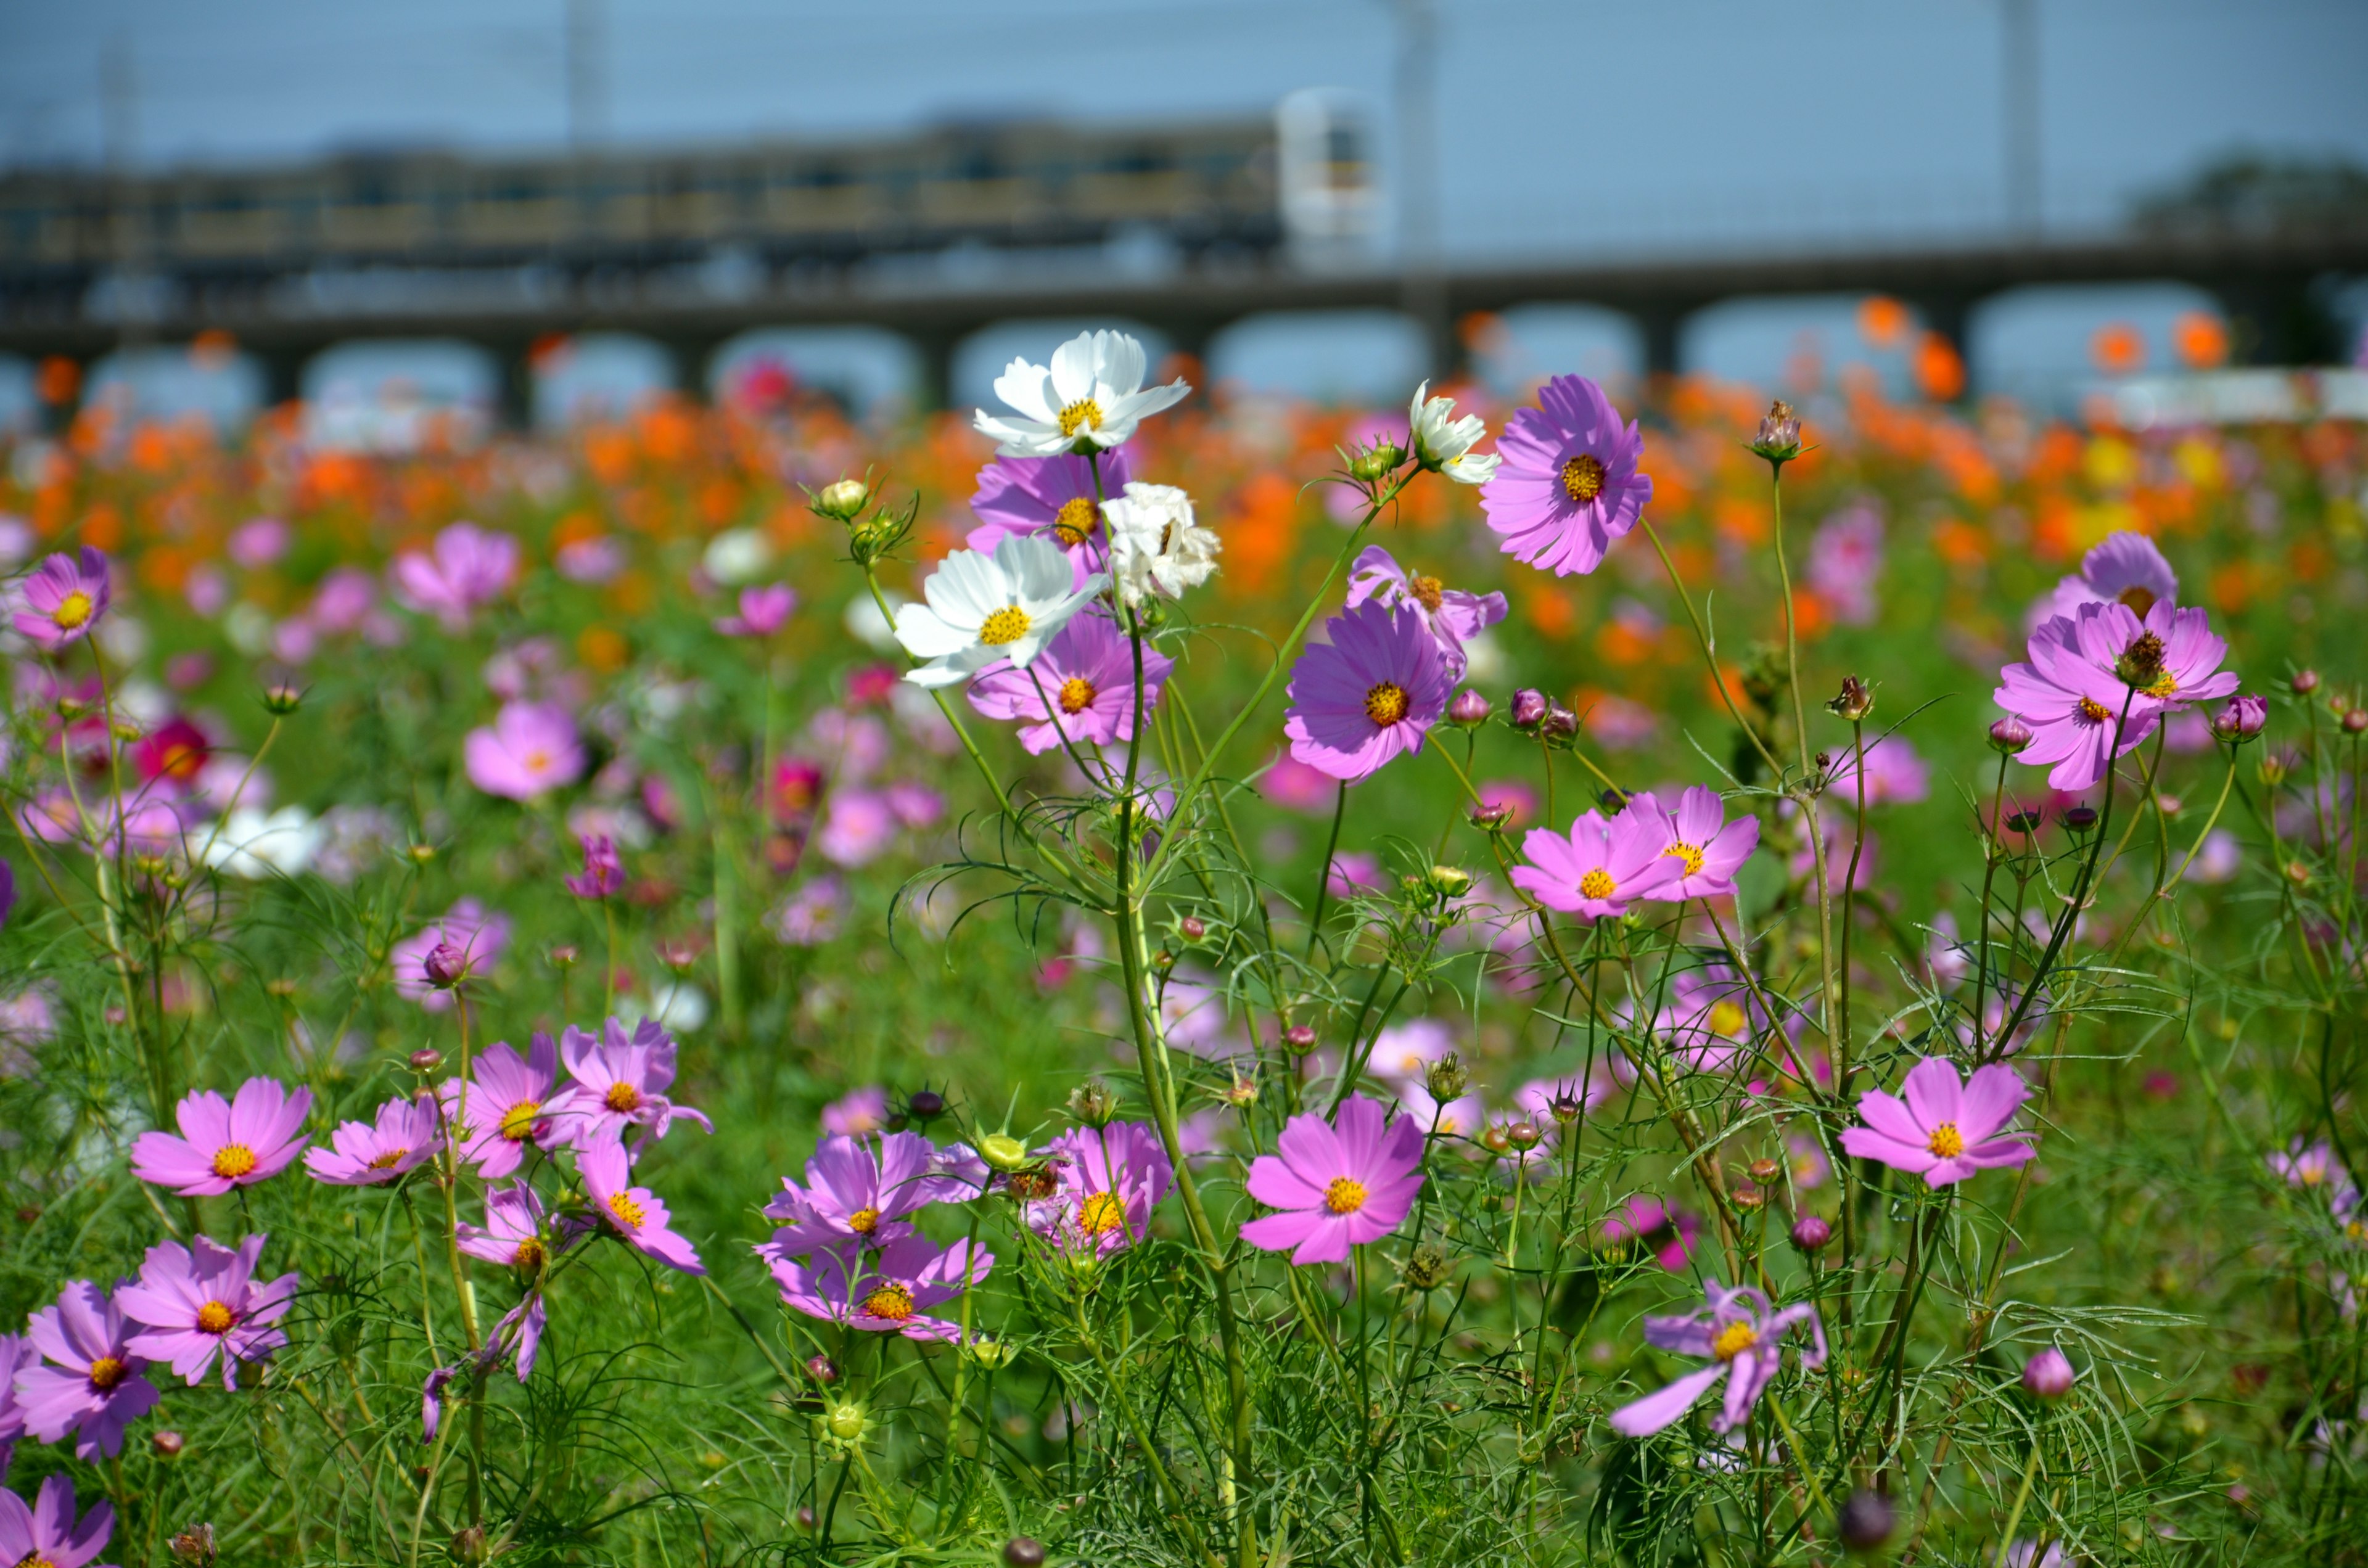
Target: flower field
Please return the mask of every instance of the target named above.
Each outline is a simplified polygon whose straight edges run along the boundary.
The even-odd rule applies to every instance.
[[[1565,375],[1509,402],[1462,384],[1369,412],[1215,394],[1110,332],[1015,360],[992,408],[875,428],[768,374],[715,409],[659,402],[623,424],[381,456],[311,447],[291,407],[233,443],[90,409],[7,454],[0,550],[12,561],[0,1027],[0,1563],[2362,1563],[2368,1481],[2362,771],[2368,717],[2368,431],[2340,421],[2139,433],[2060,425],[2008,405],[1898,405],[1850,378],[1786,394],[1682,380],[1629,392]]]

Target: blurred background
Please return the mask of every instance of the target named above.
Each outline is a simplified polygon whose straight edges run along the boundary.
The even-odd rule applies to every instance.
[[[1618,381],[1682,370],[1773,386],[1814,386],[1855,365],[1895,396],[1948,403],[2001,393],[2060,413],[2107,410],[2125,425],[2368,410],[2368,378],[2287,371],[2368,359],[2368,8],[2351,0],[1672,0],[1647,7],[1548,0],[871,0],[856,6],[703,0],[420,0],[399,8],[101,0],[18,12],[0,70],[0,430],[58,427],[95,398],[141,418],[203,417],[230,434],[264,408],[301,396],[313,443],[393,451],[438,433],[610,418],[667,391],[718,397],[823,391],[871,419],[985,400],[1001,365],[1084,324],[1123,324],[1231,394],[1392,404],[1423,376],[1472,378],[1508,395],[1564,369]]]

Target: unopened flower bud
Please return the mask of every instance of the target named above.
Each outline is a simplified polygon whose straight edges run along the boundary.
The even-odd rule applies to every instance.
[[[1543,1140],[1543,1131],[1533,1122],[1525,1119],[1509,1124],[1504,1130],[1508,1141],[1513,1149],[1524,1152],[1535,1148]]]
[[[1565,705],[1557,700],[1549,702],[1548,710],[1540,727],[1541,733],[1552,740],[1568,740],[1577,734],[1579,725],[1577,715]]]
[[[471,1525],[462,1528],[453,1535],[450,1551],[453,1559],[460,1563],[471,1565],[482,1563],[486,1560],[487,1546],[484,1528],[480,1525]]]
[[[1742,1185],[1736,1187],[1730,1195],[1730,1201],[1736,1210],[1743,1211],[1755,1211],[1764,1207],[1766,1200],[1764,1193],[1758,1187],[1748,1185]]]
[[[2347,710],[2342,716],[2341,726],[2346,734],[2356,736],[2368,732],[2368,708],[2355,708]]]
[[[945,1112],[946,1103],[942,1096],[936,1092],[924,1089],[912,1095],[907,1102],[908,1112],[914,1119],[926,1122],[934,1119]]]
[[[2021,1375],[2021,1383],[2026,1391],[2043,1400],[2053,1401],[2060,1398],[2070,1391],[2076,1380],[2076,1372],[2067,1357],[2058,1347],[2047,1346],[2032,1356],[2027,1362]]]
[[[211,1568],[217,1559],[217,1545],[215,1528],[209,1523],[199,1523],[178,1532],[170,1539],[169,1549],[176,1561],[199,1568]]]
[[[1178,922],[1178,931],[1185,940],[1197,943],[1205,938],[1208,929],[1206,922],[1197,915],[1186,915]]]
[[[2268,751],[2260,759],[2258,771],[2260,781],[2266,786],[2274,787],[2283,782],[2289,775],[2288,759],[2275,751]]]
[[[1872,710],[1874,699],[1873,691],[1857,675],[1848,675],[1843,678],[1839,694],[1827,704],[1828,710],[1846,722],[1858,722],[1865,719]]]
[[[1349,461],[1349,472],[1351,477],[1363,483],[1372,484],[1389,476],[1404,464],[1406,458],[1405,450],[1385,437],[1375,441],[1372,446],[1358,452]]]
[[[1178,961],[1177,955],[1172,951],[1163,948],[1153,955],[1151,962],[1154,969],[1162,972],[1170,971]]]
[[[1501,831],[1511,820],[1517,809],[1512,802],[1484,802],[1474,805],[1469,813],[1469,819],[1474,826],[1492,833]]]
[[[1629,796],[1616,788],[1608,788],[1599,793],[1599,804],[1606,814],[1616,814],[1625,810],[1629,801]]]
[[[433,1047],[425,1047],[412,1052],[408,1059],[410,1066],[416,1072],[424,1074],[436,1073],[440,1067],[444,1060],[441,1052]]]
[[[170,1459],[178,1457],[184,1450],[186,1445],[183,1436],[177,1430],[163,1429],[153,1434],[151,1439],[152,1450],[160,1458]]]
[[[816,1527],[817,1517],[813,1507],[809,1506],[801,1506],[796,1511],[794,1517],[798,1528],[803,1530],[811,1531]]]
[[[2211,730],[2215,738],[2231,744],[2242,744],[2258,736],[2265,726],[2267,707],[2265,699],[2255,695],[2239,695],[2231,699],[2212,715],[2210,722]]]
[[[833,1358],[825,1355],[817,1354],[805,1360],[804,1369],[809,1377],[817,1383],[826,1386],[836,1382],[841,1374]]]
[[[871,487],[862,480],[843,478],[825,486],[812,496],[810,504],[813,510],[822,516],[842,522],[849,522],[861,513],[871,498]]]
[[[983,1161],[995,1169],[1008,1173],[1020,1170],[1031,1163],[1027,1146],[1023,1141],[1006,1132],[985,1134],[977,1141],[976,1149]]]
[[[1812,1213],[1802,1215],[1796,1219],[1789,1233],[1793,1244],[1801,1251],[1813,1254],[1823,1249],[1832,1240],[1831,1225],[1820,1216]]]
[[[426,865],[435,858],[437,852],[433,845],[420,843],[409,846],[404,853],[417,865]]]
[[[1550,701],[1543,692],[1536,689],[1524,687],[1515,691],[1511,697],[1510,722],[1516,730],[1526,732],[1535,731],[1545,719],[1550,709]]]
[[[1117,1116],[1121,1097],[1100,1079],[1093,1079],[1072,1089],[1067,1098],[1067,1107],[1072,1116],[1083,1124],[1098,1128],[1105,1126]]]
[[[1046,1551],[1042,1544],[1030,1537],[1018,1536],[1008,1540],[1002,1551],[1003,1562],[1010,1568],[1040,1568],[1046,1559]]]
[[[2044,814],[2036,810],[2025,810],[2009,813],[2006,819],[2006,826],[2011,831],[2026,835],[2032,835],[2044,825]]]
[[[2099,819],[2099,812],[2094,809],[2080,804],[2065,809],[2060,819],[2063,824],[2068,831],[2078,834],[2086,832],[2094,828]]]
[[[1493,710],[1488,699],[1475,688],[1466,687],[1455,693],[1447,706],[1445,716],[1450,722],[1463,727],[1475,726],[1485,722],[1490,716]]]
[[[1768,415],[1760,421],[1755,439],[1748,445],[1751,450],[1780,469],[1782,464],[1798,457],[1801,449],[1801,430],[1799,418],[1793,406],[1780,399],[1772,402]]]
[[[552,967],[564,971],[572,969],[580,959],[580,950],[575,944],[559,944],[551,949],[547,956]]]
[[[1440,1060],[1429,1065],[1425,1074],[1425,1085],[1433,1098],[1442,1103],[1454,1100],[1465,1093],[1470,1084],[1470,1074],[1457,1053],[1451,1052]]]
[[[982,1336],[975,1336],[962,1347],[978,1364],[991,1370],[1008,1365],[1017,1356],[1016,1347],[1006,1342]]]
[[[825,1412],[824,1422],[830,1436],[841,1441],[851,1442],[860,1439],[868,1428],[869,1423],[862,1406],[851,1401],[834,1403]]]
[[[1426,1242],[1416,1246],[1401,1270],[1401,1278],[1412,1289],[1427,1291],[1435,1288],[1445,1280],[1451,1269],[1450,1260],[1442,1250],[1434,1244]]]
[[[422,972],[429,984],[438,989],[450,989],[460,984],[468,972],[469,956],[463,949],[449,941],[439,941],[427,953],[422,962]]]
[[[1478,1141],[1482,1147],[1492,1153],[1502,1154],[1508,1152],[1511,1145],[1506,1127],[1500,1124],[1492,1124],[1484,1130],[1479,1136]]]
[[[1258,1088],[1255,1078],[1236,1075],[1219,1094],[1224,1103],[1235,1109],[1247,1109],[1255,1105],[1258,1097]]]
[[[2033,742],[2033,733],[2020,718],[2010,716],[1993,722],[1988,728],[1989,744],[2003,754],[2010,756],[2021,753]]]
[[[1557,1087],[1548,1102],[1548,1110],[1557,1123],[1567,1126],[1577,1121],[1584,1113],[1586,1107],[1584,1099],[1568,1085],[1562,1085]]]
[[[1292,1025],[1284,1032],[1282,1038],[1285,1047],[1295,1054],[1305,1054],[1313,1051],[1316,1043],[1317,1036],[1314,1028],[1304,1023]]]
[[[1893,1533],[1896,1515],[1890,1500],[1880,1493],[1861,1489],[1850,1494],[1838,1512],[1835,1533],[1844,1546],[1854,1552],[1873,1551],[1884,1545]]]
[[[296,712],[303,702],[304,691],[289,684],[276,684],[265,689],[261,698],[262,706],[272,715],[283,717]]]
[[[2306,696],[2316,691],[2320,684],[2320,676],[2314,669],[2305,669],[2295,673],[2290,679],[2290,688],[2296,696]]]
[[[1781,1163],[1771,1158],[1763,1157],[1752,1162],[1748,1168],[1748,1173],[1754,1181],[1763,1186],[1772,1185],[1778,1180],[1783,1171]]]
[[[1473,878],[1470,873],[1457,867],[1434,865],[1430,869],[1429,879],[1431,885],[1440,893],[1449,899],[1460,898],[1469,892],[1473,885]]]

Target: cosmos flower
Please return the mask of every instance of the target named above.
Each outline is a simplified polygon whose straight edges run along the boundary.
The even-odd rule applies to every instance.
[[[820,1115],[820,1124],[825,1133],[851,1137],[860,1137],[883,1131],[888,1116],[887,1094],[884,1088],[873,1084],[856,1088],[824,1107]]]
[[[491,1188],[485,1197],[485,1223],[481,1227],[462,1221],[454,1229],[457,1244],[467,1255],[519,1270],[530,1278],[540,1274],[551,1257],[565,1251],[582,1232],[562,1225],[556,1226],[531,1185],[522,1180]]]
[[[130,749],[131,757],[143,781],[165,777],[186,785],[194,781],[208,761],[213,748],[210,736],[188,719],[176,715],[142,736]]]
[[[1072,618],[1028,671],[993,665],[972,685],[967,696],[973,709],[992,720],[1028,721],[1017,733],[1023,746],[1030,754],[1041,754],[1064,744],[1123,744],[1133,737],[1135,703],[1134,668],[1133,646],[1107,614],[1090,610]],[[1174,661],[1147,645],[1143,650],[1143,708],[1146,717],[1155,709]]]
[[[2056,617],[2076,618],[2084,604],[2121,603],[2143,618],[2158,602],[2176,602],[2178,585],[2176,574],[2157,547],[2144,534],[2120,530],[2109,536],[2084,555],[2079,573],[2064,578],[2031,610],[2029,631]]]
[[[836,938],[848,901],[845,882],[835,874],[814,878],[799,885],[768,918],[768,926],[783,944],[797,947],[819,947]]]
[[[430,926],[394,944],[387,956],[395,992],[434,1013],[448,1010],[453,1006],[450,988],[436,985],[427,976],[425,960],[438,946],[449,946],[461,953],[464,973],[475,974],[491,968],[507,947],[511,925],[508,915],[488,911],[477,898],[463,897]]]
[[[825,822],[814,841],[816,850],[834,864],[849,869],[864,866],[888,850],[902,827],[890,798],[882,791],[849,788],[832,792]]]
[[[1683,1316],[1647,1316],[1645,1325],[1645,1339],[1658,1348],[1708,1360],[1710,1364],[1612,1413],[1608,1421],[1614,1430],[1631,1437],[1649,1437],[1672,1424],[1723,1379],[1727,1380],[1724,1406],[1711,1425],[1722,1436],[1742,1427],[1781,1366],[1783,1335],[1797,1326],[1806,1324],[1813,1346],[1798,1355],[1798,1363],[1805,1371],[1822,1366],[1827,1351],[1820,1320],[1813,1303],[1800,1303],[1777,1311],[1764,1293],[1748,1286],[1729,1290],[1712,1278],[1708,1280],[1704,1309]]]
[[[390,568],[391,587],[397,601],[411,609],[436,616],[450,632],[464,632],[475,610],[507,592],[518,575],[520,549],[515,538],[460,521],[438,532],[429,554],[408,551],[398,555]]]
[[[1485,421],[1475,415],[1455,419],[1452,398],[1429,396],[1427,381],[1418,386],[1409,406],[1409,440],[1415,459],[1423,468],[1437,471],[1457,483],[1483,485],[1496,473],[1502,460],[1499,455],[1474,453],[1471,449],[1487,435]]]
[[[587,762],[574,722],[565,710],[553,704],[516,701],[502,706],[493,725],[470,731],[464,740],[464,763],[470,781],[485,793],[511,800],[530,801],[555,788],[570,785],[582,776]]]
[[[582,837],[583,869],[579,874],[563,878],[563,884],[572,895],[584,900],[603,900],[621,891],[625,884],[625,877],[613,837],[604,834],[589,834]]]
[[[303,1155],[307,1168],[317,1180],[335,1185],[356,1186],[381,1185],[397,1179],[440,1153],[444,1142],[440,1119],[433,1098],[425,1096],[391,1098],[379,1108],[374,1123],[347,1120],[331,1133],[332,1148],[309,1148]]]
[[[991,555],[965,550],[950,553],[923,585],[927,604],[907,604],[896,611],[894,635],[911,655],[925,662],[906,673],[908,682],[929,687],[955,685],[1001,659],[1024,671],[1068,620],[1100,591],[1107,580],[1098,573],[1076,587],[1066,558],[1053,542],[1042,537],[1014,536],[1000,540]]]
[[[120,1309],[89,1281],[69,1282],[55,1305],[33,1312],[27,1324],[27,1337],[44,1359],[17,1372],[17,1395],[26,1432],[45,1444],[74,1435],[76,1456],[87,1463],[119,1453],[127,1425],[155,1405],[160,1394],[145,1375],[148,1361],[128,1348],[129,1324]]]
[[[569,1025],[559,1041],[561,1058],[573,1083],[554,1109],[574,1122],[571,1136],[578,1142],[622,1137],[629,1127],[643,1128],[651,1139],[663,1139],[677,1117],[694,1122],[712,1134],[713,1125],[702,1112],[675,1104],[666,1093],[676,1077],[677,1047],[674,1038],[654,1019],[643,1018],[629,1034],[622,1021],[611,1017],[597,1036]]]
[[[2078,791],[2104,779],[2113,761],[2147,739],[2166,709],[2229,696],[2240,684],[2235,673],[2218,670],[2227,646],[2210,631],[2206,611],[2180,608],[2166,600],[2155,604],[2143,621],[2120,602],[2082,606],[2076,619],[2058,618],[2043,625],[2029,642],[2030,663],[2007,665],[1993,700],[2032,729],[2033,741],[2017,755],[2026,765],[2055,764],[2048,778],[2052,788]]]
[[[2334,1192],[2349,1191],[2351,1185],[2328,1142],[2323,1140],[2306,1144],[2301,1137],[2294,1138],[2286,1152],[2272,1152],[2265,1157],[2270,1170],[2291,1186],[2305,1189],[2324,1189]]]
[[[299,1087],[292,1095],[277,1080],[256,1076],[243,1084],[231,1102],[211,1090],[191,1092],[175,1108],[180,1137],[155,1130],[140,1134],[131,1146],[133,1175],[144,1181],[169,1187],[185,1197],[212,1196],[264,1181],[295,1160],[306,1146],[303,1126],[313,1097],[311,1089]]]
[[[1393,1090],[1402,1114],[1400,1119],[1412,1123],[1426,1138],[1466,1142],[1478,1138],[1490,1120],[1484,1097],[1477,1092],[1467,1092],[1444,1102],[1433,1095],[1425,1082],[1412,1081],[1396,1084]]]
[[[1727,823],[1719,792],[1701,785],[1683,790],[1674,807],[1666,807],[1649,791],[1634,795],[1622,814],[1634,815],[1656,828],[1662,838],[1661,854],[1680,865],[1683,875],[1645,896],[1667,902],[1733,896],[1736,873],[1757,846],[1760,824],[1748,813]]]
[[[940,1306],[985,1278],[994,1264],[994,1256],[960,1240],[941,1251],[925,1236],[914,1233],[874,1249],[852,1242],[820,1250],[804,1258],[774,1257],[769,1264],[785,1304],[803,1314],[867,1332],[897,1334],[915,1340],[952,1341],[961,1335],[958,1323],[928,1314],[926,1309]]]
[[[55,653],[87,636],[106,612],[111,600],[109,564],[104,552],[85,544],[76,555],[51,553],[18,587],[24,608],[14,615],[14,629],[44,653]]]
[[[779,631],[797,607],[797,594],[785,584],[744,587],[738,597],[737,614],[717,619],[713,623],[714,630],[723,635],[737,638],[765,638]]]
[[[1405,1083],[1420,1083],[1430,1066],[1455,1051],[1455,1039],[1448,1025],[1436,1017],[1423,1017],[1386,1027],[1378,1033],[1368,1057],[1368,1071],[1383,1079]]]
[[[2021,1165],[2035,1153],[2027,1135],[1999,1137],[2031,1090],[2022,1077],[2009,1066],[1995,1063],[1975,1069],[1968,1081],[1961,1081],[1958,1067],[1945,1057],[1926,1057],[1907,1072],[1900,1096],[1871,1089],[1860,1097],[1859,1109],[1865,1125],[1844,1129],[1840,1141],[1846,1153],[1924,1176],[1934,1189],[1960,1181],[1984,1169]]]
[[[113,1530],[113,1504],[102,1498],[76,1523],[74,1489],[70,1478],[55,1473],[44,1480],[30,1508],[12,1493],[0,1492],[0,1560],[27,1568],[83,1568],[103,1550]]]
[[[40,1364],[40,1354],[27,1338],[14,1335],[0,1335],[0,1476],[5,1476],[12,1461],[14,1443],[25,1431],[24,1412],[17,1395],[16,1381],[20,1369]]]
[[[300,1278],[292,1271],[265,1284],[253,1278],[267,1237],[259,1233],[247,1236],[234,1251],[199,1234],[189,1248],[169,1239],[148,1249],[137,1283],[121,1286],[115,1295],[118,1307],[142,1329],[126,1343],[134,1354],[167,1363],[192,1386],[201,1382],[219,1356],[224,1388],[235,1390],[238,1364],[261,1360],[288,1343],[288,1335],[273,1326],[291,1307]]]
[[[1425,1133],[1410,1115],[1390,1122],[1381,1103],[1355,1095],[1343,1101],[1332,1124],[1311,1113],[1292,1118],[1279,1138],[1277,1154],[1258,1156],[1252,1164],[1246,1187],[1252,1199],[1281,1211],[1248,1221],[1240,1229],[1240,1238],[1266,1251],[1291,1251],[1293,1265],[1343,1262],[1352,1247],[1388,1236],[1403,1221],[1423,1181],[1420,1167]]]
[[[679,1271],[698,1275],[707,1272],[689,1241],[671,1229],[669,1211],[664,1202],[646,1187],[630,1185],[629,1157],[620,1141],[602,1139],[578,1149],[576,1165],[591,1204],[605,1224],[636,1250]]]
[[[806,1165],[804,1186],[784,1176],[780,1191],[765,1209],[766,1215],[785,1223],[756,1249],[764,1257],[785,1257],[848,1242],[878,1247],[914,1233],[908,1216],[933,1202],[959,1200],[975,1194],[948,1184],[939,1170],[939,1149],[918,1132],[900,1131],[869,1139],[834,1134],[825,1138]]]
[[[995,382],[996,393],[1019,416],[995,415],[983,409],[975,411],[975,428],[998,442],[998,451],[1005,457],[1042,458],[1066,453],[1082,454],[1120,446],[1133,434],[1141,420],[1180,403],[1191,389],[1180,379],[1164,387],[1143,388],[1147,361],[1140,342],[1122,333],[1104,331],[1079,335],[1054,350],[1049,369],[1016,358]]]
[[[1222,544],[1214,532],[1198,525],[1190,495],[1178,487],[1130,482],[1122,494],[1106,503],[1103,511],[1110,533],[1110,574],[1125,604],[1139,607],[1151,598],[1179,599],[1187,589],[1201,585],[1214,574]]]
[[[1130,1121],[1075,1129],[1057,1137],[1041,1153],[1050,1159],[1057,1186],[1052,1196],[1025,1203],[1022,1216],[1030,1230],[1066,1249],[1090,1249],[1104,1256],[1130,1247],[1145,1236],[1152,1211],[1164,1198],[1173,1179],[1173,1167],[1156,1128],[1145,1122]]]
[[[1331,619],[1326,628],[1329,642],[1306,646],[1292,672],[1286,727],[1293,758],[1334,778],[1351,783],[1366,778],[1401,753],[1420,750],[1425,735],[1442,715],[1452,685],[1439,657],[1436,642],[1418,615],[1368,602]]]
[[[572,1142],[575,1128],[575,1119],[559,1114],[568,1108],[567,1091],[559,1086],[557,1048],[549,1033],[538,1029],[530,1039],[529,1051],[523,1057],[505,1040],[477,1053],[468,1079],[449,1081],[438,1087],[439,1099],[453,1123],[462,1160],[474,1165],[480,1176],[489,1180],[509,1176],[519,1168],[529,1142],[548,1152]]]
[[[1516,411],[1497,443],[1504,464],[1482,489],[1481,503],[1490,528],[1502,537],[1500,549],[1532,566],[1564,575],[1593,572],[1612,542],[1632,530],[1654,492],[1651,479],[1636,471],[1644,443],[1635,423],[1623,424],[1598,384],[1585,377],[1557,376],[1540,390],[1540,407]]]
[[[1655,1022],[1656,1029],[1668,1040],[1674,1058],[1690,1071],[1725,1073],[1750,1058],[1756,1042],[1770,1027],[1765,1011],[1753,997],[1748,982],[1725,961],[1713,961],[1700,968],[1682,970],[1670,980],[1668,997]]]
[[[1346,606],[1351,608],[1372,599],[1391,608],[1405,607],[1417,615],[1437,643],[1450,683],[1463,679],[1470,663],[1465,644],[1508,615],[1508,600],[1500,591],[1483,596],[1445,588],[1439,578],[1406,572],[1385,548],[1375,545],[1367,547],[1355,561],[1349,576]]]
[[[1059,546],[1071,562],[1074,585],[1081,588],[1091,574],[1107,569],[1109,544],[1101,512],[1102,497],[1122,495],[1132,476],[1124,449],[1113,449],[1094,457],[1002,458],[982,468],[970,506],[982,522],[965,537],[968,549],[990,554],[1004,537],[1044,536]]]
[[[1628,809],[1607,820],[1599,811],[1589,810],[1576,820],[1566,836],[1544,826],[1525,834],[1521,848],[1526,862],[1511,869],[1509,879],[1545,906],[1593,919],[1622,916],[1635,899],[1671,897],[1667,890],[1688,874],[1684,858],[1668,853],[1668,827],[1657,807],[1649,814]]]
[[[1861,501],[1839,511],[1821,523],[1811,539],[1805,572],[1809,585],[1830,609],[1836,621],[1848,626],[1873,623],[1879,609],[1874,589],[1883,566],[1884,527],[1882,516],[1873,506]]]

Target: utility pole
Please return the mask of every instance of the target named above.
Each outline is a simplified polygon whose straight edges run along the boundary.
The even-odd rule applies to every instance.
[[[1419,324],[1426,342],[1429,374],[1435,379],[1452,369],[1453,355],[1440,242],[1437,100],[1437,28],[1433,0],[1398,0],[1400,52],[1397,72],[1396,111],[1400,167],[1400,253],[1402,309]]]
[[[2019,234],[2034,236],[2044,228],[2038,0],[2001,0],[2001,113],[2005,187],[2009,225]]]

